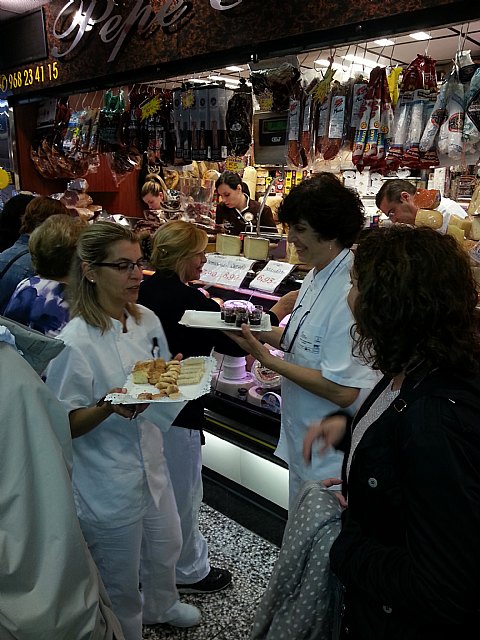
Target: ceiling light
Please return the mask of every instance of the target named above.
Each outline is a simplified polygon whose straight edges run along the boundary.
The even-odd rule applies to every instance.
[[[375,40],[374,42],[380,46],[384,47],[389,46],[391,46],[395,44],[394,41],[391,40],[387,38],[383,38],[381,39]]]
[[[363,66],[363,67],[372,68],[379,66],[381,67],[386,65],[379,64],[378,62],[374,61],[358,56],[352,54],[348,54],[341,57],[345,60],[356,63]]]
[[[431,39],[431,36],[428,34],[424,32],[415,32],[417,33],[413,33],[409,34],[409,37],[413,38],[414,40],[418,40],[418,41]]]
[[[233,66],[229,66],[225,67],[226,69],[227,70],[233,72],[240,72],[244,70],[243,67],[232,65]]]
[[[209,84],[209,83],[208,79],[204,78],[190,78],[186,80],[188,81],[187,82],[193,83],[204,84]]]
[[[210,75],[207,77],[211,80],[217,81],[221,81],[236,85],[240,85],[240,80],[238,79],[227,76],[217,75]]]

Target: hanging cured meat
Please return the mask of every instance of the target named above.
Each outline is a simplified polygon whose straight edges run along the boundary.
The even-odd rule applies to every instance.
[[[352,157],[352,162],[360,169],[367,165],[371,168],[380,169],[385,167],[386,151],[393,120],[393,113],[385,68],[377,67],[372,70],[364,99],[358,114],[359,121],[355,136]]]
[[[234,91],[233,96],[229,99],[227,108],[226,119],[228,142],[228,154],[242,156],[246,154],[250,146],[252,135],[253,102],[251,93],[243,78],[238,89]]]

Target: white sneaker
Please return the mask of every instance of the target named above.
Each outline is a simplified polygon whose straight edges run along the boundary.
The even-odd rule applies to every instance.
[[[166,612],[164,623],[167,623],[172,626],[185,628],[198,625],[201,621],[201,612],[197,607],[178,601]]]

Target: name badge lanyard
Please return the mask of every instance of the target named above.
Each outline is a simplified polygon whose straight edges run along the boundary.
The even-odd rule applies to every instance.
[[[293,336],[287,347],[286,337],[292,320],[297,312],[301,309],[303,301],[308,292],[308,288],[301,299],[299,305],[295,308],[288,321],[280,341],[280,348],[286,353],[290,353],[299,334],[300,330],[306,319],[317,302],[323,291],[334,274],[349,254],[349,250],[342,259],[338,263],[328,276],[309,308],[301,317]]]

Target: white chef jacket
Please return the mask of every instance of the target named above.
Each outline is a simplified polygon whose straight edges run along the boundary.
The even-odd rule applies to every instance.
[[[353,253],[345,248],[331,263],[318,272],[314,269],[307,274],[300,289],[296,304],[282,342],[287,350],[300,324],[300,329],[290,352],[285,352],[284,359],[297,365],[319,371],[326,379],[343,386],[369,390],[376,384],[377,375],[358,358],[352,356],[352,341],[350,335],[353,317],[346,300],[350,285],[350,271],[353,261]],[[289,469],[305,480],[340,476],[343,454],[331,448],[321,458],[317,452],[318,446],[313,449],[311,466],[304,463],[302,450],[304,437],[310,424],[340,409],[338,405],[303,388],[285,377],[282,380],[282,409],[281,430],[276,455],[288,463]],[[366,391],[347,410],[353,413],[366,396]]]
[[[140,520],[146,511],[148,490],[158,507],[158,498],[169,482],[163,451],[162,429],[167,430],[185,403],[152,403],[146,411],[131,421],[116,414],[111,415],[99,425],[84,435],[73,439],[73,490],[79,518],[84,521],[108,528],[126,525]],[[170,355],[163,329],[157,316],[147,308],[137,304],[142,314],[140,325],[131,315],[127,317],[127,332],[123,333],[121,322],[112,319],[112,328],[104,333],[77,317],[71,320],[58,336],[67,346],[50,364],[47,370],[47,383],[64,405],[68,412],[80,408],[92,406],[111,389],[122,386],[136,361],[151,358],[155,338],[158,344],[160,357],[168,359]]]
[[[14,348],[5,335],[0,335],[0,514],[0,640],[97,640],[111,634],[111,624],[122,638],[118,623],[102,601],[106,595],[83,538],[73,500],[70,475],[72,454],[69,420],[64,409],[39,377]]]
[[[447,228],[452,215],[455,215],[461,218],[466,218],[468,214],[460,205],[451,199],[442,197],[439,205],[436,209],[443,215],[443,222],[442,226],[438,231],[443,234],[447,232]]]

